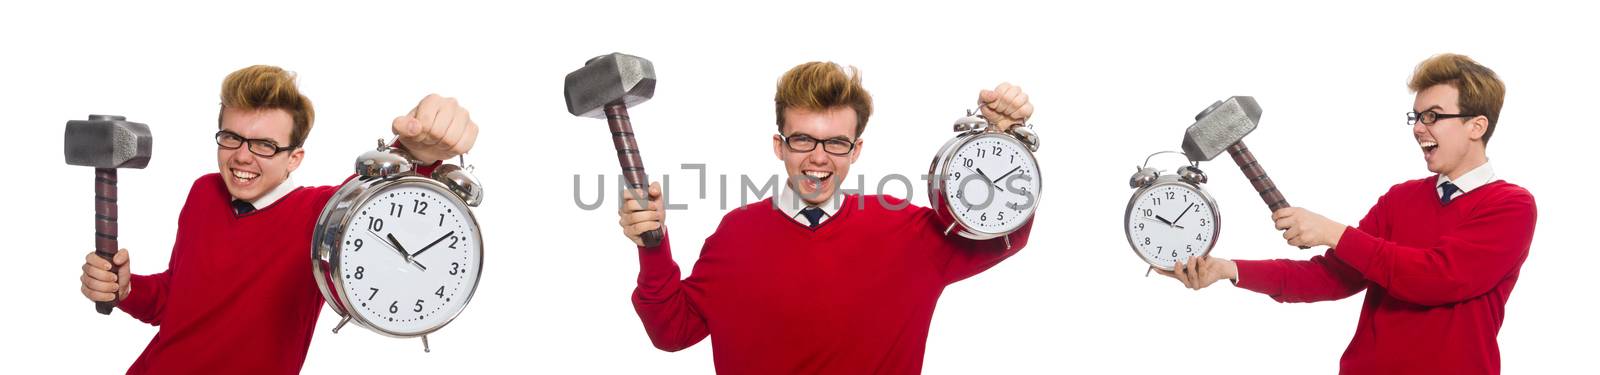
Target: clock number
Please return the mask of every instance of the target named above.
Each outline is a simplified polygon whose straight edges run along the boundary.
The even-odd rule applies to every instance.
[[[390,213],[391,216],[398,217],[403,213],[403,205],[398,205],[395,203],[391,202],[390,205],[391,206]]]
[[[1195,237],[1195,240],[1199,241],[1202,240],[1201,235],[1202,234],[1197,233]]]
[[[1136,225],[1136,228],[1139,230],[1144,230],[1145,228],[1145,224],[1141,222]]]
[[[382,231],[384,226],[383,222],[381,218],[369,217],[369,230],[376,231]]]
[[[455,262],[452,262],[452,268],[449,273],[449,275],[457,275],[459,271],[460,264]]]
[[[982,213],[981,215],[980,213],[980,220],[985,222],[988,220],[987,217],[986,213]]]
[[[368,300],[372,300],[376,295],[379,291],[379,289],[377,288],[370,288],[369,286],[369,291],[370,289],[372,293],[369,296]]]
[[[1189,254],[1193,254],[1194,253],[1194,249],[1192,248],[1192,244],[1188,244],[1190,245],[1186,245],[1186,250]]]
[[[456,245],[460,238],[461,237],[455,236],[451,237],[451,242],[448,246],[448,248],[453,249],[457,249]]]
[[[1145,245],[1150,245],[1152,242],[1150,238],[1149,237],[1145,237],[1143,243]]]
[[[444,223],[445,215],[442,213],[439,214],[439,221],[438,226],[441,227],[442,227]]]
[[[1010,160],[1009,163],[1013,163],[1013,165],[1016,161],[1015,162],[1016,155],[1014,154],[1010,156]]]
[[[964,166],[968,168],[972,168],[974,165],[974,160],[970,158],[966,158],[963,163]]]
[[[959,171],[957,172],[953,172],[952,176],[954,180],[960,180],[961,173]]]
[[[993,146],[993,154],[997,156],[1002,156],[1002,148],[999,146]]]
[[[439,297],[442,298],[444,297],[444,286],[442,286],[438,288],[434,294]]]
[[[1003,211],[999,211],[1001,212],[997,212],[997,220],[1005,221],[1003,220],[1005,220]]]
[[[360,266],[356,267],[356,271],[353,275],[355,279],[363,279],[364,275],[364,267]]]
[[[1200,211],[1201,206],[1197,205],[1195,206],[1194,207],[1194,211],[1192,212],[1199,213]],[[1185,196],[1185,200],[1186,198],[1188,196]]]
[[[977,157],[982,158],[986,157],[987,151],[989,150],[985,149],[981,149],[977,150]]]
[[[414,305],[415,307],[412,312],[419,312],[423,310],[423,305],[424,300],[420,299],[418,299]]]
[[[423,202],[419,200],[413,200],[414,204],[414,213],[426,216],[426,210],[428,206],[428,202]]]
[[[1201,226],[1205,226],[1208,224],[1208,220],[1201,218],[1199,222],[1200,227]]]
[[[397,305],[397,301],[394,301],[389,308],[389,312],[392,313],[397,313],[399,310]]]
[[[1161,204],[1161,198],[1157,197],[1152,197],[1153,203],[1155,205],[1160,206]]]
[[[1176,249],[1172,251],[1171,255],[1174,259],[1175,258],[1178,256],[1178,253]]]
[[[354,240],[353,245],[354,243],[355,249],[352,251],[358,251],[364,246],[364,242],[363,240],[358,238]]]
[[[1143,215],[1147,217],[1149,217],[1153,215],[1153,210],[1151,209],[1143,209]]]
[[[1175,192],[1169,191],[1167,192],[1166,193],[1167,199],[1176,199],[1175,194]]]

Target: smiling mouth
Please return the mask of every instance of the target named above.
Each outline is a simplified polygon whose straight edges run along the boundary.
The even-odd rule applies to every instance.
[[[239,183],[248,183],[259,177],[261,175],[258,173],[244,171],[230,168],[230,171],[234,180]]]
[[[1424,153],[1431,153],[1436,150],[1438,146],[1437,142],[1429,141],[1420,141],[1419,145]]]
[[[804,171],[803,175],[807,177],[802,180],[801,184],[806,186],[813,190],[820,190],[829,181],[833,174],[832,172],[820,171]]]

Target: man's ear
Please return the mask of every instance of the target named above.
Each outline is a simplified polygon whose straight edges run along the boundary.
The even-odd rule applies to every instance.
[[[774,155],[777,159],[782,160],[784,159],[782,152],[783,144],[782,138],[778,135],[773,135],[772,142],[773,140],[773,149]]]
[[[304,148],[297,148],[290,152],[288,162],[286,175],[296,170],[303,159],[304,153]]]
[[[1481,115],[1472,118],[1467,124],[1469,128],[1469,140],[1478,141],[1483,141],[1483,137],[1488,129],[1488,120],[1486,116],[1481,116]]]
[[[850,157],[850,161],[852,164],[858,159],[862,152],[865,144],[864,139],[857,139],[856,144]]]

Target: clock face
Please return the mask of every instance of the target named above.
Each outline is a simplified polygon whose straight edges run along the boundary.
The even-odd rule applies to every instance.
[[[465,207],[450,195],[429,185],[412,183],[394,185],[373,195],[353,211],[348,227],[340,240],[342,247],[338,261],[345,294],[353,312],[377,328],[399,335],[420,334],[436,328],[452,319],[466,304],[477,283],[481,264],[481,242],[475,223]]]
[[[1003,134],[984,134],[961,145],[945,167],[946,188],[941,193],[950,206],[952,214],[960,219],[968,229],[989,233],[1005,233],[1017,229],[1030,218],[1037,207],[1041,183],[1037,162],[1031,153],[1020,143]]]
[[[1133,247],[1146,261],[1159,268],[1171,270],[1178,261],[1207,253],[1215,242],[1219,217],[1211,199],[1192,186],[1181,182],[1165,182],[1141,191],[1132,198],[1126,218],[1126,232]]]

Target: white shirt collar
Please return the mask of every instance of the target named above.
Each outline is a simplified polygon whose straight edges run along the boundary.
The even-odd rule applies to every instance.
[[[1475,189],[1497,180],[1497,178],[1490,162],[1486,161],[1485,163],[1462,175],[1457,180],[1451,180],[1447,175],[1439,174],[1436,183],[1436,195],[1443,198],[1443,190],[1441,186],[1447,182],[1452,183],[1460,189],[1451,197],[1451,199],[1467,193]]]
[[[791,184],[785,183],[783,189],[779,192],[779,196],[774,198],[774,204],[790,218],[803,225],[810,225],[809,221],[802,217],[801,210],[811,206],[802,200],[799,193],[795,191]],[[842,203],[842,195],[837,192],[827,203],[817,206],[824,214],[818,221],[818,225],[824,223],[838,212]]]
[[[278,185],[272,190],[255,200],[250,202],[256,209],[261,209],[271,205],[297,188],[291,177],[286,179]]]

